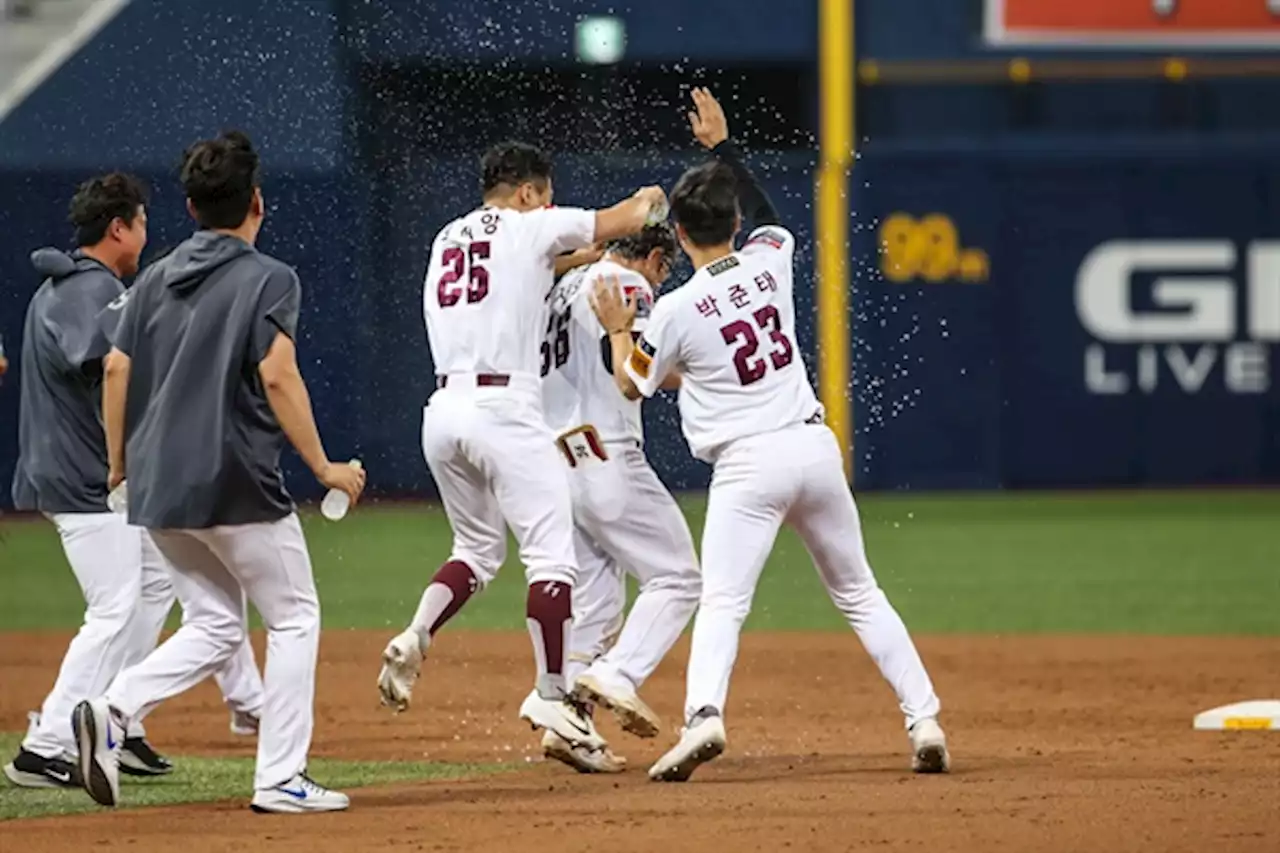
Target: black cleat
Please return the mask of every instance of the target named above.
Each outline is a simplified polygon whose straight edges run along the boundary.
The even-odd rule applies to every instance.
[[[122,773],[133,776],[144,777],[162,776],[171,773],[173,769],[172,763],[154,750],[144,737],[132,737],[125,739],[119,758],[119,768]]]
[[[80,775],[78,767],[74,763],[58,758],[47,758],[21,748],[13,761],[4,766],[4,775],[16,786],[27,788],[80,788]]]

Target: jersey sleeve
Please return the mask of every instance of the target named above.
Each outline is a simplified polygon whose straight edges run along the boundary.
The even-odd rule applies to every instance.
[[[658,303],[655,308],[644,331],[639,337],[632,352],[625,365],[626,372],[643,396],[652,397],[659,389],[664,379],[676,366],[678,360],[679,338],[671,308],[673,300]]]
[[[59,325],[58,338],[67,365],[73,370],[81,370],[105,357],[110,349],[111,343],[99,317],[116,304],[125,292],[123,286],[115,279],[104,275],[93,277],[74,300],[67,300],[68,310],[58,318]]]
[[[788,230],[780,225],[766,225],[752,231],[742,249],[741,254],[758,256],[770,258],[779,267],[791,268],[795,250],[795,238]]]
[[[254,324],[251,334],[251,353],[254,365],[260,363],[266,356],[277,335],[281,333],[296,341],[300,310],[301,292],[299,279],[292,269],[280,268],[271,271],[263,288],[254,317]]]
[[[532,231],[532,242],[535,249],[541,256],[553,257],[571,251],[591,246],[595,239],[595,212],[578,208],[553,207],[531,212],[527,215]]]

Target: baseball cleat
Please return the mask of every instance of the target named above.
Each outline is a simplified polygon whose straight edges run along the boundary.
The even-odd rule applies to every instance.
[[[105,699],[81,701],[72,712],[72,728],[78,747],[81,784],[94,801],[105,806],[114,807],[119,801],[119,756],[126,734],[125,728],[115,718]]]
[[[916,723],[908,732],[913,748],[912,770],[917,773],[945,773],[950,771],[950,759],[943,730],[934,718],[926,718]]]
[[[717,710],[707,707],[698,712],[682,732],[679,742],[650,768],[649,776],[652,781],[673,782],[683,782],[688,780],[694,771],[701,765],[712,760],[722,754],[726,746],[726,733],[722,718]]]
[[[9,764],[4,765],[4,774],[13,785],[25,788],[73,788],[82,787],[78,768],[71,762],[61,758],[48,758],[21,748],[18,754]]]
[[[423,658],[423,650],[418,632],[411,628],[394,637],[383,651],[383,666],[378,678],[378,687],[383,705],[394,708],[398,712],[402,712],[409,707],[413,688],[419,675]]]
[[[348,795],[321,786],[304,773],[299,773],[287,782],[272,788],[256,790],[250,808],[256,813],[291,814],[314,813],[346,810],[349,806]]]
[[[121,772],[131,776],[145,777],[162,776],[172,772],[173,766],[169,760],[155,751],[144,737],[130,737],[125,739],[119,755],[119,768]]]
[[[230,718],[229,729],[232,734],[241,737],[252,737],[258,734],[260,726],[260,714],[244,711],[232,710]]]
[[[568,696],[557,699],[545,699],[535,689],[522,703],[519,714],[520,718],[530,723],[534,729],[544,728],[557,734],[571,744],[593,750],[607,746],[606,742],[595,729],[593,721]]]
[[[600,773],[610,774],[623,772],[626,767],[626,759],[612,753],[608,746],[593,750],[571,744],[553,731],[548,730],[544,734],[542,741],[544,757],[558,761],[583,774]]]
[[[607,685],[588,671],[577,678],[571,695],[580,703],[597,705],[612,712],[624,731],[641,738],[654,738],[660,731],[660,718],[633,690]]]

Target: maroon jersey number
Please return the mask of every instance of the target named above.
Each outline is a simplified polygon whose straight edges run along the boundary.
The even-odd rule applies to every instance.
[[[450,307],[457,304],[461,301],[464,289],[459,283],[465,277],[468,283],[465,290],[467,304],[480,303],[489,293],[489,279],[487,270],[478,262],[490,258],[490,242],[472,242],[466,251],[459,247],[451,247],[443,250],[442,261],[445,271],[438,284],[437,292],[439,305],[443,308]]]
[[[721,328],[721,335],[727,345],[735,345],[734,362],[740,383],[745,386],[759,381],[766,375],[770,361],[775,369],[783,369],[793,361],[794,347],[782,328],[777,308],[768,304],[753,313],[756,328],[743,319],[736,320]],[[755,358],[760,344],[756,329],[767,332],[774,345],[767,362],[763,357]]]

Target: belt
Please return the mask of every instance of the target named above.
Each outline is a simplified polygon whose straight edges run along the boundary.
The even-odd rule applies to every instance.
[[[491,374],[474,374],[475,385],[481,387],[504,387],[509,385],[511,378],[509,374]],[[438,375],[436,378],[438,389],[447,387],[449,379],[448,375]]]

